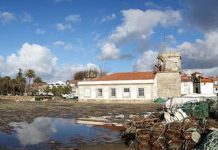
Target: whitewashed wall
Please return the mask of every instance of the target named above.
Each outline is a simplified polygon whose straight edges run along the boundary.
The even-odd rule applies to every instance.
[[[80,82],[78,83],[79,93],[79,98],[81,101],[86,100],[97,100],[102,101],[100,100],[106,101],[108,101],[107,100],[116,102],[118,100],[122,100],[123,102],[134,101],[141,101],[145,102],[146,101],[148,102],[152,100],[153,98],[153,87],[154,81],[152,80],[132,80],[128,81],[93,81],[85,82],[87,81]],[[145,96],[143,97],[139,97],[138,94],[138,88],[144,88],[144,92]],[[125,87],[130,89],[130,96],[128,97],[125,96],[123,91]],[[111,87],[116,89],[116,97],[111,97],[110,92]],[[97,89],[99,89],[100,87],[103,91],[103,95],[102,97],[98,97],[97,94]],[[90,91],[90,96],[89,96],[85,94],[89,91]]]
[[[214,87],[213,83],[201,83],[201,94],[204,94],[213,95],[214,93],[213,85]]]
[[[193,83],[191,82],[181,82],[181,93],[182,95],[191,94],[193,93]]]
[[[191,82],[182,82],[181,85],[181,93],[182,95],[191,94],[193,93],[193,83]],[[201,94],[212,95],[214,94],[213,83],[201,83]]]

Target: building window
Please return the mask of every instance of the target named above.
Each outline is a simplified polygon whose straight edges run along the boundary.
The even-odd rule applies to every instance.
[[[130,97],[130,88],[124,88],[123,91],[123,97]]]
[[[110,91],[110,96],[112,97],[116,97],[116,89],[115,88],[111,88]]]
[[[103,92],[102,88],[98,88],[100,89],[97,89],[97,97],[102,97],[103,96]]]
[[[84,89],[84,97],[89,98],[91,95],[91,89]]]
[[[144,92],[144,88],[138,88],[138,96],[140,97],[144,97],[145,96]]]

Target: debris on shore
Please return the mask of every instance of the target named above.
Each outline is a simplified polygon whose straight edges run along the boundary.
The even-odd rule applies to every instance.
[[[200,145],[206,136],[214,131],[217,132],[218,128],[214,123],[215,122],[210,122],[210,119],[196,119],[192,117],[187,116],[186,113],[179,109],[173,114],[166,112],[155,113],[151,114],[146,117],[136,117],[132,119],[125,124],[126,129],[122,137],[126,144],[133,147],[137,150],[159,150],[163,149],[172,150],[176,149],[185,150],[190,150],[195,148]],[[218,143],[216,143],[216,147],[218,148]],[[216,134],[216,139],[218,137],[217,133]]]

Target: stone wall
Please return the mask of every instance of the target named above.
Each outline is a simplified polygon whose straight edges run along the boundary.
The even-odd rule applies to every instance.
[[[180,97],[181,95],[181,77],[180,73],[175,72],[175,73],[160,72],[158,73],[157,73],[155,78],[157,85],[157,97],[167,98],[172,97]]]

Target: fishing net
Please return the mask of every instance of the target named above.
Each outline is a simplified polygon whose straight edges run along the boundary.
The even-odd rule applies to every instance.
[[[194,150],[218,150],[218,130],[215,130],[215,131],[209,134],[209,136],[208,134],[206,138],[201,145],[197,148]]]

